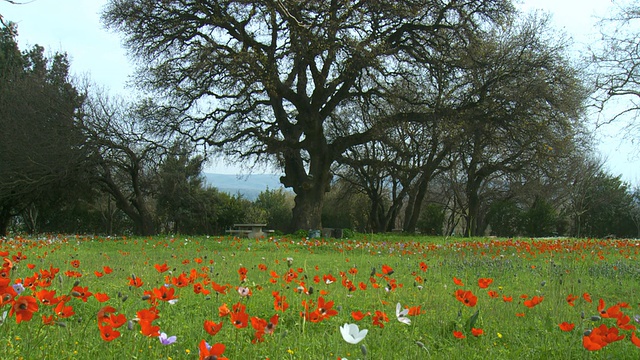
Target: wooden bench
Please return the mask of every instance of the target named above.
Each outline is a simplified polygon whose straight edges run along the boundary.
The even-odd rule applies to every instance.
[[[274,232],[272,231],[263,229],[267,224],[234,224],[232,229],[226,230],[226,233],[232,234],[236,234],[242,237],[257,238],[264,236],[266,232],[267,233]]]

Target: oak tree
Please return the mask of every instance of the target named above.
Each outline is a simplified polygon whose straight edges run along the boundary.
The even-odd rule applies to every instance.
[[[139,83],[147,89],[156,90],[166,100],[164,105],[176,108],[184,115],[179,122],[163,123],[166,129],[189,135],[194,140],[216,147],[240,162],[267,161],[285,172],[280,181],[296,193],[292,222],[292,229],[320,229],[324,196],[330,186],[332,165],[347,148],[370,141],[391,124],[384,122],[365,123],[356,117],[341,117],[341,110],[364,100],[382,107],[392,96],[393,84],[409,78],[422,66],[457,44],[465,44],[472,34],[483,31],[490,23],[503,21],[514,9],[508,0],[441,1],[437,0],[372,1],[336,0],[172,1],[140,0],[110,0],[102,15],[107,26],[122,33],[128,50],[140,61]]]

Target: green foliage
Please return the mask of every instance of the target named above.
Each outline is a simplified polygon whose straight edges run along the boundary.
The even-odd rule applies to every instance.
[[[286,231],[290,225],[292,217],[293,201],[293,195],[281,188],[276,190],[267,189],[260,193],[254,203],[254,207],[264,210],[264,218],[268,228],[273,230]]]
[[[170,232],[175,233],[204,234],[199,222],[203,218],[209,218],[209,214],[202,212],[203,208],[202,201],[207,199],[202,194],[203,187],[202,168],[203,160],[202,156],[190,157],[191,152],[184,144],[176,143],[169,149],[169,153],[165,158],[159,169],[158,176],[158,190],[156,198],[156,206],[158,215],[163,221]]]
[[[428,203],[424,208],[421,213],[420,218],[417,224],[418,228],[422,234],[429,235],[443,235],[443,227],[445,216],[444,208],[442,205],[434,203]]]
[[[556,227],[558,220],[556,211],[552,204],[551,204],[539,196],[536,196],[533,203],[527,211],[523,212],[522,217],[522,225],[523,233],[528,236],[539,237],[555,235]]]
[[[20,53],[15,37],[16,31],[3,26],[0,30],[0,130],[0,207],[0,235],[5,233],[9,218],[18,214],[28,207],[35,206],[39,208],[55,206],[56,201],[77,201],[88,193],[88,173],[87,160],[90,155],[84,144],[84,137],[75,125],[80,107],[85,99],[69,80],[69,62],[65,53],[55,53],[49,58],[45,56],[45,49],[37,45]],[[32,222],[31,230],[37,231],[37,224]]]
[[[601,172],[596,176],[595,180],[587,190],[586,210],[582,216],[584,224],[583,231],[583,236],[600,237],[610,236],[627,237],[632,237],[637,235],[637,229],[633,219],[634,203],[633,195],[629,190],[627,185],[623,183],[619,176],[614,176]]]
[[[521,220],[523,216],[523,212],[518,205],[518,203],[513,199],[505,199],[494,201],[490,206],[487,215],[487,221],[490,225],[492,234],[497,236],[506,237],[513,237],[519,233]]]
[[[326,197],[322,213],[322,223],[324,227],[350,229],[357,231],[364,232],[368,230],[367,226],[369,221],[369,199],[363,194],[350,191],[349,188],[340,183],[336,183]]]

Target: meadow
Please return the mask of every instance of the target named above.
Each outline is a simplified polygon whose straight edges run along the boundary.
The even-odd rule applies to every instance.
[[[223,237],[156,237],[150,238],[57,236],[42,238],[12,238],[0,243],[0,359],[452,359],[640,359],[640,342],[635,331],[640,325],[640,277],[639,240],[557,239],[475,239],[360,235],[353,239],[314,239],[287,237],[254,239]]]

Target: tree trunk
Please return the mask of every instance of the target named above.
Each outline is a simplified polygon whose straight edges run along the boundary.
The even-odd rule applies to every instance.
[[[471,185],[467,192],[468,208],[467,223],[465,229],[465,236],[472,237],[477,235],[478,218],[479,214],[480,205],[480,201],[478,193],[478,190],[475,186]]]
[[[429,185],[431,178],[431,174],[423,173],[423,175],[420,179],[416,191],[413,192],[414,199],[408,203],[412,206],[407,207],[405,214],[405,229],[410,229],[415,231],[419,218],[422,208],[423,201],[426,196]]]
[[[322,228],[321,218],[325,191],[314,186],[310,189],[300,190],[296,191],[295,204],[293,210],[293,214],[291,227],[293,231],[302,230],[318,230]]]
[[[285,154],[285,176],[280,178],[281,183],[286,187],[292,188],[295,194],[295,203],[292,213],[292,219],[289,231],[294,232],[300,230],[318,230],[322,229],[322,213],[325,195],[330,190],[331,175],[330,168],[332,161],[331,156],[326,145],[321,138],[316,141],[315,151],[309,153],[309,173],[306,172],[303,158],[299,152],[294,152]]]
[[[2,236],[6,236],[7,234],[9,224],[12,217],[12,215],[9,207],[7,206],[3,206],[1,207],[0,208],[0,237]]]

